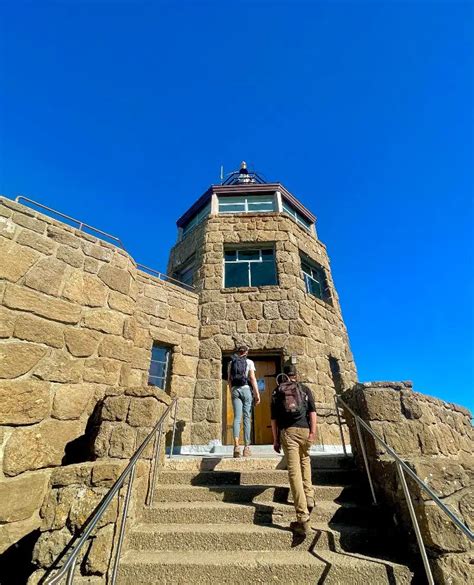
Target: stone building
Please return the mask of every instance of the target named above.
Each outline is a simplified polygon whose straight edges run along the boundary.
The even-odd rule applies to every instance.
[[[275,376],[286,362],[296,363],[301,377],[312,389],[320,408],[320,441],[326,444],[339,442],[337,427],[333,423],[334,392],[351,386],[356,380],[356,372],[325,246],[317,237],[316,218],[281,183],[265,183],[257,174],[249,172],[243,162],[241,169],[231,175],[224,184],[210,187],[178,221],[178,241],[171,251],[167,273],[194,286],[199,298],[199,358],[194,396],[191,440],[195,445],[221,439],[230,444],[231,405],[223,381],[226,363],[237,343],[245,342],[250,348],[250,357],[256,361],[258,383],[262,391],[262,404],[255,410],[254,443],[267,444],[272,443],[269,408],[270,395],[275,383]]]

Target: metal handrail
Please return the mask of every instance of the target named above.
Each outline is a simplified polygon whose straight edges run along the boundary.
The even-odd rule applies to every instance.
[[[170,276],[162,273],[145,265],[136,262],[136,267],[145,272],[149,272],[153,276],[155,276],[161,280],[168,281],[172,284],[185,288],[191,292],[195,292],[195,287]]]
[[[38,207],[46,210],[70,221],[74,222],[78,224],[78,228],[81,232],[85,228],[102,235],[118,243],[121,248],[126,251],[124,246],[122,242],[119,238],[83,222],[56,210],[35,201],[23,195],[19,195],[15,198],[15,202],[19,203],[21,200],[26,201]]]
[[[166,418],[174,407],[173,432],[169,458],[173,454],[178,398],[174,398],[149,434],[131,458],[127,466],[104,497],[96,511],[86,524],[80,537],[72,546],[72,550],[67,559],[56,575],[45,581],[46,585],[56,585],[63,577],[67,575],[66,585],[72,585],[76,563],[80,551],[114,497],[129,477],[128,485],[124,503],[117,544],[110,583],[114,585],[116,581],[121,550],[125,533],[126,523],[137,463],[143,452],[155,436],[155,447],[150,469],[151,480],[149,484],[146,505],[150,506],[153,500],[160,449],[163,426]],[[55,562],[50,570],[54,570]],[[112,554],[114,545],[112,541]]]
[[[371,434],[378,442],[382,444],[387,453],[395,460],[397,470],[408,507],[411,519],[418,543],[429,585],[435,585],[429,562],[408,486],[406,480],[405,473],[409,475],[418,485],[418,486],[428,494],[433,501],[464,534],[472,541],[474,541],[474,533],[445,505],[434,491],[422,480],[415,473],[397,454],[393,449],[389,447],[385,441],[364,421],[348,405],[340,396],[336,395],[334,398],[337,411],[338,409],[338,401],[354,418],[358,436],[374,504],[377,504],[372,478],[370,470],[364,441],[361,430],[361,427]]]

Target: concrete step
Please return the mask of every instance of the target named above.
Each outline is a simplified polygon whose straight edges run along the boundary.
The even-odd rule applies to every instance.
[[[235,458],[227,456],[176,456],[170,459],[167,458],[164,465],[165,469],[180,471],[238,471],[236,472],[278,469],[285,470],[287,469],[286,457],[275,454],[264,457],[260,456],[244,458]],[[348,469],[354,467],[352,455],[347,457],[341,455],[330,454],[328,455],[315,455],[311,456],[311,464],[314,469]]]
[[[258,485],[225,485],[191,486],[183,484],[171,485],[156,485],[154,497],[154,502],[193,502],[214,501],[237,502],[277,502],[288,503],[292,501],[288,486],[277,486],[270,487]],[[324,501],[349,501],[363,497],[360,490],[351,486],[342,486],[320,485],[315,487],[315,498],[317,502]]]
[[[212,485],[226,484],[224,485],[247,485],[288,486],[288,472],[285,470],[280,470],[272,469],[268,470],[246,471],[202,471],[198,470],[190,471],[179,471],[164,469],[159,471],[158,476],[158,483],[163,484]],[[336,485],[340,486],[351,484],[357,485],[360,481],[360,477],[355,471],[349,470],[329,470],[314,470],[312,476],[313,484],[318,485]]]
[[[411,572],[405,567],[387,562],[374,562],[365,557],[319,550],[314,553],[303,551],[256,552],[222,551],[206,552],[202,551],[184,552],[129,551],[125,553],[120,565],[118,579],[118,585],[152,585],[178,583],[191,583],[201,585],[209,585],[214,583],[227,584],[283,583],[287,585],[298,585],[323,582],[327,585],[362,585],[373,584],[408,585],[411,581]]]
[[[310,536],[303,540],[294,538],[288,523],[279,525],[230,524],[143,524],[136,527],[127,535],[127,547],[135,550],[178,551],[207,550],[239,551],[248,550],[254,551],[277,550],[327,550],[361,552],[366,553],[374,549],[378,537],[375,530],[362,527],[350,527],[343,525],[313,524],[313,531]]]
[[[149,507],[142,508],[140,515],[143,523],[203,524],[244,523],[266,524],[288,522],[295,519],[295,511],[293,505],[274,502],[258,502],[249,504],[217,502],[158,502]],[[376,520],[376,510],[370,507],[351,504],[337,504],[333,502],[318,502],[312,513],[311,518],[314,522],[327,522],[344,523],[350,525],[364,523],[365,525],[372,520]]]

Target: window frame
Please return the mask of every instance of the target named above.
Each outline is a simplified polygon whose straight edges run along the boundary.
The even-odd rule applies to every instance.
[[[222,214],[225,215],[235,213],[272,213],[277,212],[277,203],[275,195],[271,193],[267,195],[255,195],[249,194],[234,196],[218,196],[218,215]],[[252,206],[258,203],[271,204],[273,209],[261,210],[252,209]],[[222,208],[228,207],[240,205],[244,207],[240,210],[234,210],[226,211]]]
[[[199,210],[195,215],[191,217],[189,221],[187,221],[185,225],[182,226],[182,238],[183,238],[207,218],[211,213],[211,202],[209,202]]]
[[[318,299],[331,304],[331,298],[328,280],[325,268],[321,265],[307,256],[300,253],[301,270],[303,275],[303,279],[305,283],[306,292],[310,295]],[[308,279],[318,284],[318,286],[321,291],[321,297],[311,292],[310,287],[308,283]],[[307,265],[310,270],[310,274],[305,270],[304,265]]]
[[[224,249],[223,266],[223,288],[257,288],[265,286],[278,286],[278,276],[275,250],[274,246],[264,246],[259,248],[253,247],[232,248]],[[269,263],[272,262],[274,266],[275,278],[275,283],[262,285],[252,285],[252,279],[251,264],[262,264],[265,262]],[[248,284],[237,286],[226,286],[226,264],[244,264],[248,264],[247,270]],[[251,252],[254,251],[259,251],[259,259],[239,259],[239,253]],[[262,252],[271,250],[272,254],[270,260],[264,260]],[[226,260],[226,254],[230,252],[235,252],[236,256],[236,260]]]
[[[152,345],[151,352],[150,363],[148,373],[148,385],[154,386],[159,388],[166,392],[168,391],[169,382],[170,376],[170,368],[169,368],[172,351],[172,346],[164,344],[159,341],[154,341]],[[153,352],[154,348],[163,349],[166,351],[165,357],[165,361],[153,359]],[[156,363],[164,366],[163,372],[162,376],[151,375],[152,364]],[[156,383],[152,382],[152,378],[156,380],[163,380],[163,386],[160,386]]]
[[[173,278],[177,280],[182,283],[192,287],[193,285],[196,267],[196,260],[194,252],[192,255],[188,257],[185,261],[178,265],[178,266],[173,272]],[[181,276],[183,272],[188,272],[191,271],[191,282],[184,281]]]
[[[306,230],[306,231],[311,232],[312,227],[313,223],[306,219],[304,217],[300,212],[298,212],[290,202],[283,198],[282,201],[282,213],[284,213],[291,217],[295,222]]]

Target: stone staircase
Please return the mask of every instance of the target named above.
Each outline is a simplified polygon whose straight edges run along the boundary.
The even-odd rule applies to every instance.
[[[141,510],[138,523],[129,530],[117,580],[120,585],[148,585],[161,583],[230,584],[248,584],[259,583],[365,585],[412,583],[412,573],[407,567],[389,560],[388,550],[392,550],[389,526],[380,526],[380,513],[367,502],[365,485],[359,486],[359,478],[350,461],[342,456],[314,456],[312,462],[317,504],[312,514],[313,534],[305,539],[296,540],[289,528],[290,521],[294,520],[294,508],[289,502],[288,476],[279,457],[268,457],[241,459],[199,457],[171,459],[160,473],[153,506]]]

